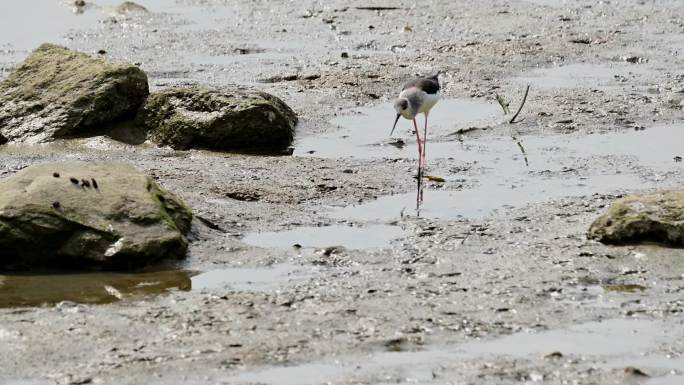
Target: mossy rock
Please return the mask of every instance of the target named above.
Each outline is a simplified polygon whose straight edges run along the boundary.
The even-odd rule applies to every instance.
[[[678,247],[684,247],[684,190],[674,190],[648,194],[632,195],[619,199],[612,203],[607,212],[594,221],[589,230],[588,237],[605,243],[618,244],[658,243]]]
[[[148,137],[152,142],[177,149],[202,148],[220,150],[259,149],[281,149],[290,145],[293,139],[297,118],[291,108],[278,98],[267,93],[241,90],[218,90],[199,87],[175,88],[151,94],[139,112],[137,122],[149,132]]]
[[[57,138],[80,135],[86,135],[89,130],[101,127],[105,124],[133,117],[149,93],[148,83],[146,74],[136,66],[110,63],[100,58],[95,58],[54,44],[43,44],[30,55],[19,67],[0,83],[0,134],[11,142],[24,142],[33,143],[49,141]]]
[[[188,250],[185,235],[189,230],[192,212],[180,199],[158,186],[154,180],[129,165],[115,163],[63,162],[31,166],[10,177],[0,180],[0,267],[26,268],[40,266],[79,268],[106,267],[136,267],[152,263],[165,258],[183,258]]]

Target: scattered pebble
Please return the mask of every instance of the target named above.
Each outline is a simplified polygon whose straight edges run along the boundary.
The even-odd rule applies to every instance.
[[[626,57],[622,57],[622,60],[629,63],[636,64],[647,62],[648,61],[644,58],[636,56],[624,56]]]
[[[640,377],[650,377],[650,376],[638,368],[629,366],[631,367],[625,367],[624,371],[626,374],[635,376]]]

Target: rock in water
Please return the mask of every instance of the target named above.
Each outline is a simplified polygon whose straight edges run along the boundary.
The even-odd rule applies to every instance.
[[[631,195],[615,201],[609,208],[607,212],[600,217],[591,225],[588,236],[605,243],[618,244],[632,244],[648,242],[653,242],[680,247],[684,246],[684,190],[675,190],[639,195]]]
[[[37,49],[7,78],[0,83],[0,134],[10,141],[35,143],[73,135],[83,135],[90,129],[133,116],[149,93],[147,77],[141,69],[132,65],[114,64],[52,44],[43,44]]]
[[[22,268],[40,266],[63,267],[133,267],[148,264],[164,258],[183,258],[188,250],[185,235],[189,230],[192,214],[190,209],[178,198],[158,186],[153,179],[126,164],[106,163],[64,162],[31,166],[10,177],[0,180],[0,267]],[[97,180],[98,189],[71,182],[72,178]],[[58,172],[61,178],[53,177]]]
[[[195,147],[220,150],[241,149],[281,149],[290,145],[293,138],[297,117],[290,107],[276,97],[265,93],[241,90],[214,90],[197,87],[168,89],[151,95],[139,112],[138,123],[149,130],[149,139],[160,145],[168,145],[175,149],[187,149]]]
[[[119,13],[120,14],[124,14],[132,12],[148,12],[147,8],[131,1],[125,1],[119,5],[115,8],[115,12]]]

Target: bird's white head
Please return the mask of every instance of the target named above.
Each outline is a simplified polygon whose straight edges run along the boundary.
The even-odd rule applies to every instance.
[[[407,119],[414,119],[415,115],[410,107],[410,103],[408,99],[403,97],[397,99],[394,104],[394,108],[398,115],[402,116]]]
[[[415,112],[411,108],[409,100],[406,98],[401,97],[396,100],[394,104],[394,108],[397,114],[394,124],[391,131],[390,136],[392,135],[398,121],[401,116],[407,119],[413,119],[415,116]]]

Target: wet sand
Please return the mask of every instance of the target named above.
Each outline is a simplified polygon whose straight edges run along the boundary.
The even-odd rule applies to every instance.
[[[64,160],[113,160],[130,162],[185,199],[196,212],[189,257],[181,265],[122,275],[0,276],[0,384],[146,383],[151,384],[378,384],[401,383],[448,384],[574,383],[585,384],[678,384],[682,382],[684,264],[681,250],[648,246],[608,247],[585,239],[588,226],[618,195],[681,186],[684,164],[674,159],[684,155],[682,52],[684,39],[677,17],[684,9],[677,1],[489,1],[476,8],[466,1],[395,2],[396,9],[368,10],[369,2],[139,1],[150,13],[116,15],[111,1],[93,3],[80,14],[57,2],[41,7],[18,1],[2,5],[15,22],[1,23],[0,32],[36,25],[23,34],[0,40],[1,78],[26,56],[34,43],[51,40],[91,54],[103,49],[110,60],[138,63],[148,73],[152,89],[187,84],[248,87],[273,93],[291,105],[301,117],[293,156],[262,156],[163,149],[129,145],[101,137],[31,147],[10,145],[0,147],[0,179],[34,163]],[[442,70],[443,99],[432,111],[427,173],[445,181],[426,181],[422,207],[416,211],[416,147],[408,121],[402,121],[393,138],[388,137],[393,117],[390,103],[404,80]],[[500,94],[515,112],[528,83],[532,87],[518,124],[509,124],[494,96]],[[29,299],[11,300],[17,291]]]

